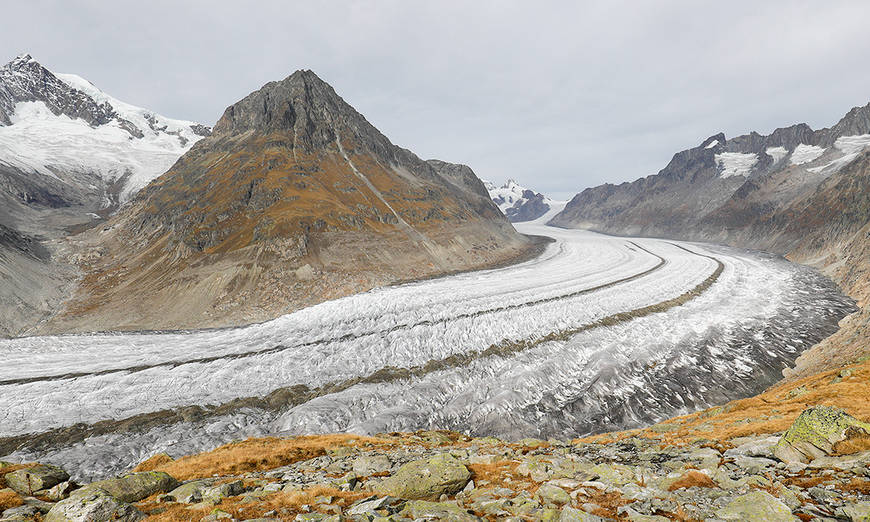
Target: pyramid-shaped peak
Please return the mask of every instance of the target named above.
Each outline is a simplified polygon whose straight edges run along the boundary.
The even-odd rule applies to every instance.
[[[298,70],[283,80],[270,82],[226,109],[224,114],[214,127],[215,133],[238,133],[251,130],[270,131],[293,128],[302,116],[309,123],[324,122],[331,123],[342,115],[349,117],[361,117],[354,109],[338,96],[330,85],[321,79],[312,70]]]
[[[35,61],[30,54],[26,53],[22,53],[13,59],[8,65],[14,67],[34,61]]]
[[[341,140],[363,147],[387,160],[392,160],[393,145],[359,113],[339,96],[331,86],[310,70],[298,70],[282,80],[271,82],[227,108],[212,130],[215,135],[235,135],[249,132],[260,133],[287,133],[292,135],[295,144],[307,150],[314,150]]]

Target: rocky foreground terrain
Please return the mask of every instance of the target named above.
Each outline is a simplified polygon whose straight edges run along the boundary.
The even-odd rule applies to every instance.
[[[646,431],[570,441],[527,439],[511,442],[441,431],[381,434],[370,438],[351,435],[305,436],[283,439],[253,439],[224,446],[213,451],[176,460],[159,453],[125,475],[78,487],[63,469],[47,465],[0,464],[0,507],[3,521],[48,520],[266,520],[544,520],[577,521],[621,520],[642,521],[693,520],[829,520],[862,521],[870,519],[870,426],[833,407],[806,409],[783,435],[762,434],[718,440],[701,437],[675,438],[686,419],[659,424]],[[701,415],[714,418],[719,412],[712,410]]]

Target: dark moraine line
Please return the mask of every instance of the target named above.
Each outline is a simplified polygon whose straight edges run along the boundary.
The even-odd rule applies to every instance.
[[[408,325],[399,325],[384,330],[352,334],[290,346],[281,345],[252,351],[184,360],[176,360],[89,372],[72,372],[64,374],[0,380],[0,386],[17,385],[39,382],[62,380],[105,375],[116,373],[133,373],[161,367],[175,367],[187,364],[207,363],[223,360],[230,360],[270,354],[292,349],[305,348],[352,340],[374,335],[386,335],[402,329],[410,329],[420,326],[431,326],[452,321],[476,317],[484,315],[534,306],[550,302],[569,299],[636,280],[659,270],[668,263],[665,259],[633,242],[627,241],[633,246],[659,259],[659,263],[649,269],[618,280],[562,295],[488,309],[435,320],[427,320]]]
[[[437,371],[465,366],[477,359],[492,357],[508,357],[547,342],[565,340],[582,332],[605,326],[610,326],[665,311],[684,304],[702,294],[716,282],[724,270],[725,265],[717,258],[697,253],[678,245],[674,245],[692,254],[714,260],[717,264],[716,271],[692,289],[674,298],[630,311],[617,313],[579,327],[557,331],[535,339],[520,341],[505,340],[479,352],[458,354],[409,368],[385,367],[369,375],[327,384],[313,389],[301,384],[275,390],[264,397],[239,398],[217,406],[191,406],[140,414],[123,420],[105,420],[91,424],[83,423],[39,433],[34,433],[0,438],[0,455],[7,455],[19,450],[38,451],[62,445],[67,446],[80,442],[92,436],[125,432],[141,432],[155,427],[231,414],[244,409],[256,408],[267,411],[278,411],[305,403],[319,397],[343,391],[359,384],[373,384],[391,382],[418,377]]]

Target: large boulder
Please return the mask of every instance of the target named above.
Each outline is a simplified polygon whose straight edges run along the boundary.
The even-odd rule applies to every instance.
[[[18,493],[24,495],[31,495],[40,490],[45,490],[69,479],[69,475],[61,468],[55,466],[39,464],[30,468],[22,469],[6,474],[5,478],[7,485]]]
[[[454,494],[462,490],[467,484],[471,477],[469,470],[453,456],[448,454],[440,454],[427,459],[410,462],[400,467],[395,474],[375,486],[375,491],[385,494],[407,499],[437,499],[443,494]]]
[[[846,505],[842,510],[842,514],[852,522],[870,522],[870,502],[866,501]]]
[[[407,503],[404,508],[399,514],[399,516],[415,520],[436,520],[448,522],[473,522],[481,520],[481,519],[471,514],[453,502],[431,502],[419,500],[415,500]]]
[[[791,522],[797,520],[788,506],[767,492],[759,490],[755,490],[750,493],[736,497],[726,506],[716,511],[716,516],[723,520],[751,521],[784,522]]]
[[[139,510],[127,503],[121,501],[104,491],[97,488],[85,488],[75,492],[67,499],[55,504],[45,517],[45,522],[104,522],[109,521],[132,522],[144,519],[145,515]]]
[[[785,463],[797,462],[808,463],[817,458],[831,454],[834,450],[834,444],[855,437],[870,435],[870,424],[860,421],[840,409],[827,406],[816,406],[803,411],[773,448],[773,455]]]
[[[202,479],[187,482],[170,491],[168,495],[176,501],[183,503],[199,503],[203,498],[203,493],[211,487],[214,483],[214,479]]]
[[[157,493],[170,491],[178,486],[178,482],[171,476],[164,472],[149,471],[129,473],[119,477],[95,482],[85,487],[100,489],[111,495],[120,501],[129,503],[136,502]]]

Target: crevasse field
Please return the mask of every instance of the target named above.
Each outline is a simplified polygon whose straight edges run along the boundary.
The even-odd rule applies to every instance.
[[[442,428],[505,437],[568,437],[643,425],[756,392],[775,382],[801,351],[836,330],[836,322],[854,306],[830,282],[813,271],[772,256],[709,245],[650,239],[609,237],[588,232],[547,227],[539,223],[519,224],[519,231],[555,238],[540,258],[522,264],[381,289],[320,304],[263,324],[235,329],[186,332],[35,337],[0,341],[0,455],[60,464],[83,480],[121,471],[162,450],[176,456],[250,436],[344,431],[362,433]]]

